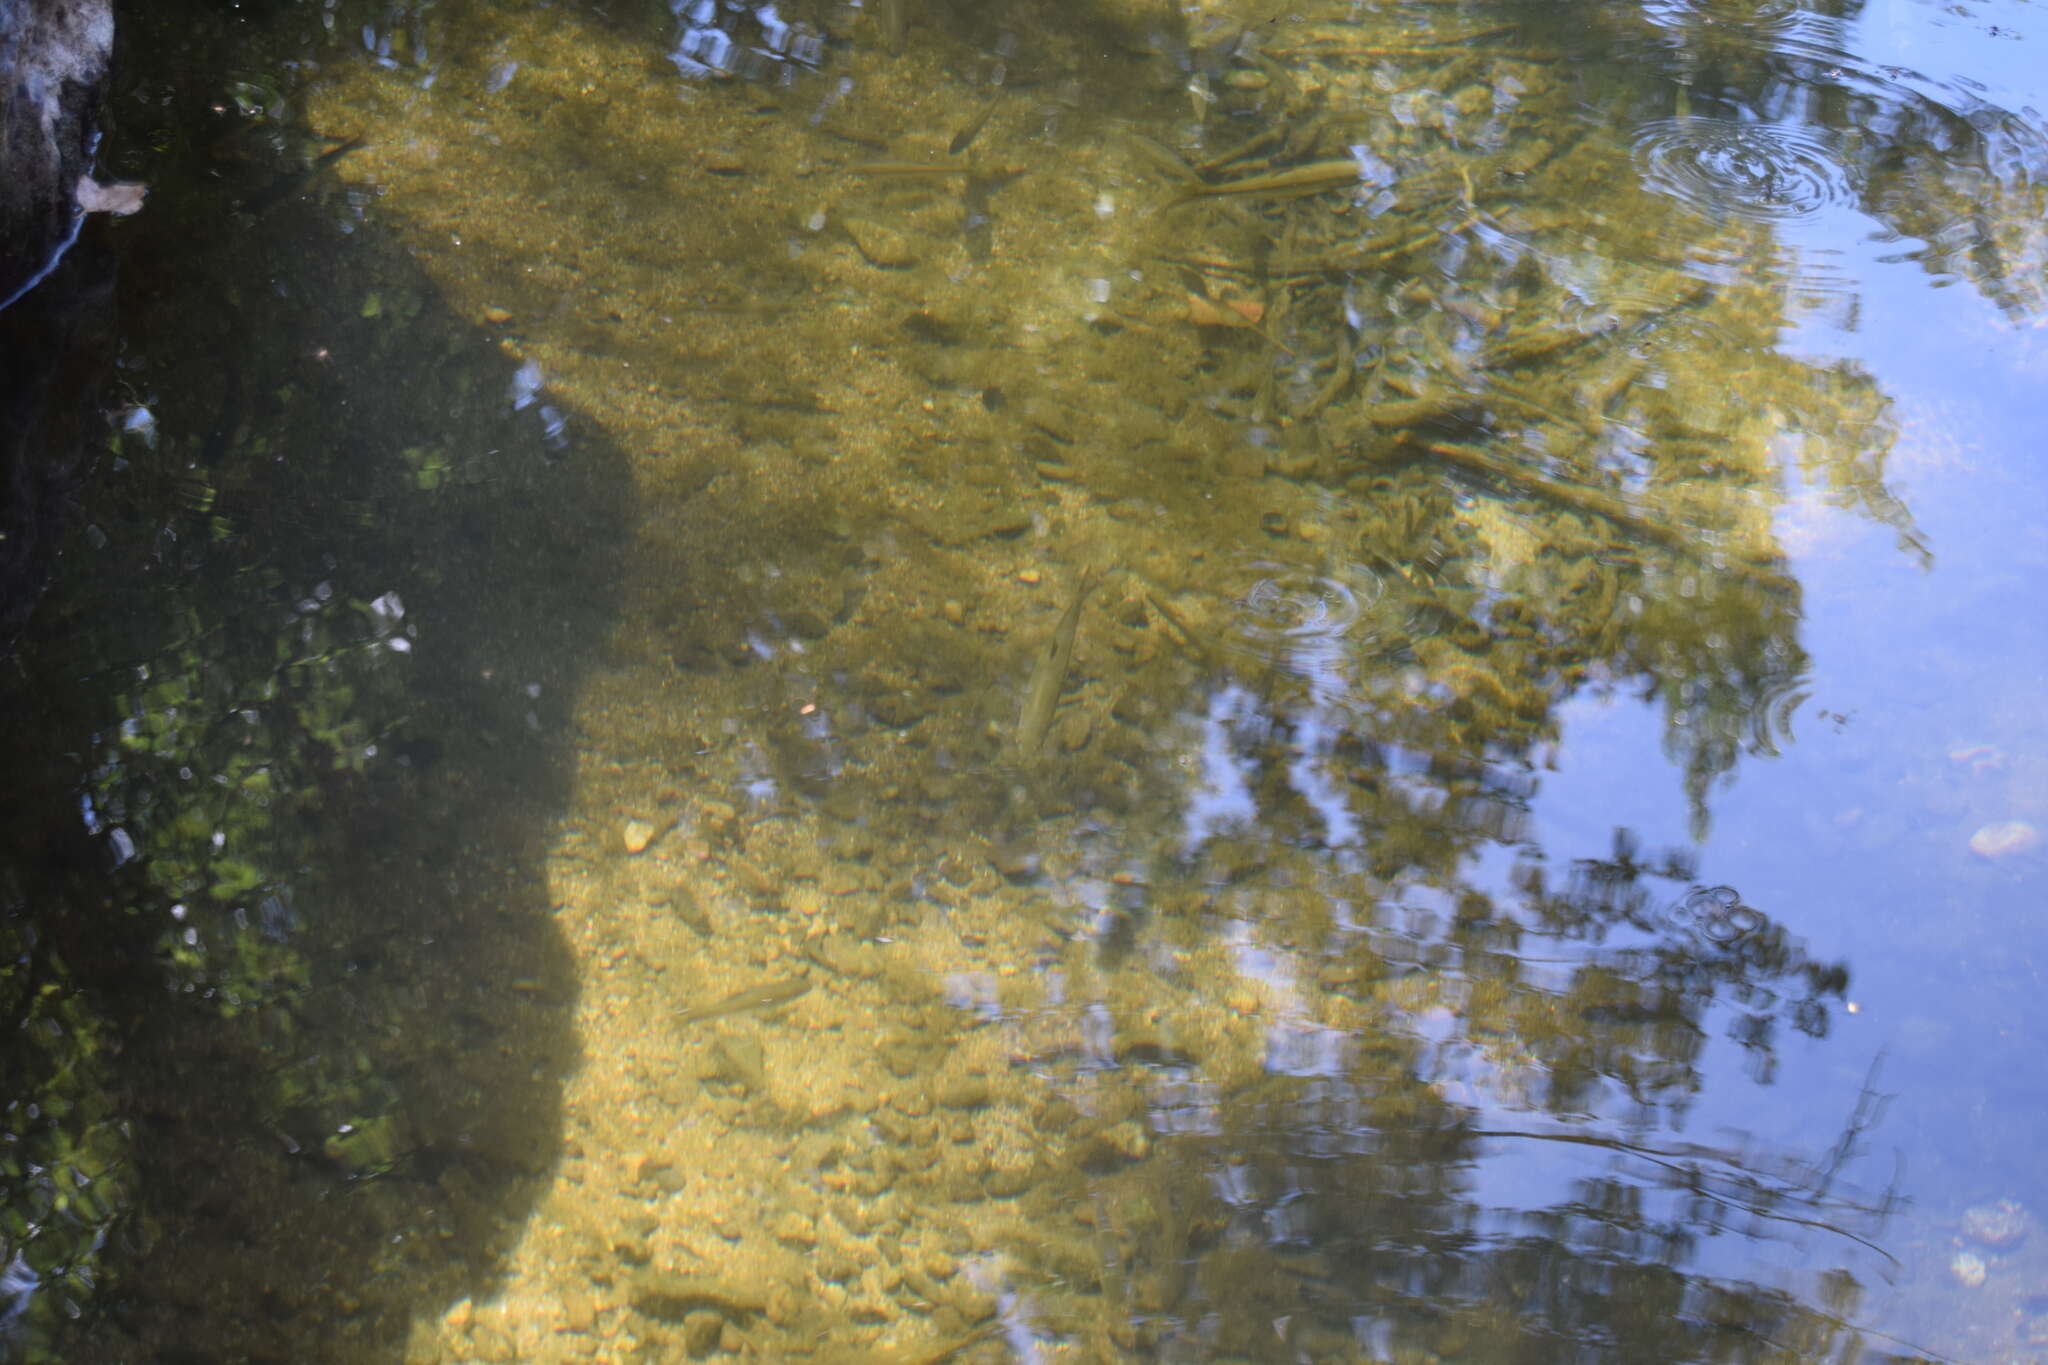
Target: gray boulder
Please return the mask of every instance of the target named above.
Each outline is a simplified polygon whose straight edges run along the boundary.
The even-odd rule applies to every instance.
[[[46,276],[77,235],[87,211],[131,212],[141,204],[141,186],[101,186],[90,177],[98,136],[98,112],[113,41],[112,0],[0,0],[0,309],[11,304]]]

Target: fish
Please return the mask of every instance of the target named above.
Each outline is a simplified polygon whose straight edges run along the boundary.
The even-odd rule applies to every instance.
[[[1029,678],[1015,736],[1015,749],[1020,758],[1030,758],[1041,748],[1052,724],[1070,665],[1082,607],[1096,577],[1092,571],[1084,570],[1071,602],[1063,614]]]
[[[957,156],[971,145],[1003,100],[1005,92],[999,88],[976,118],[955,133],[948,146],[948,154]]]
[[[269,185],[246,198],[239,206],[240,213],[259,215],[302,190],[346,155],[366,145],[365,136],[357,134],[325,150],[304,166],[277,177]]]
[[[1147,602],[1198,657],[1204,665],[1214,669],[1220,664],[1217,655],[1209,642],[1182,616],[1147,584],[1144,595]]]
[[[1172,208],[1201,198],[1226,197],[1273,199],[1300,197],[1361,183],[1365,177],[1360,162],[1353,157],[1304,163],[1267,173],[1221,182],[1194,180],[1184,185],[1165,207]]]
[[[794,976],[769,981],[734,992],[724,997],[678,1011],[678,1024],[685,1026],[749,1011],[762,1010],[785,1004],[802,996],[810,990],[812,984],[807,977]]]
[[[941,1365],[973,1346],[1000,1334],[1004,1329],[1000,1319],[993,1320],[944,1341],[873,1349],[859,1355],[841,1357],[851,1365]]]
[[[926,162],[905,160],[876,160],[856,164],[847,168],[847,174],[870,178],[908,180],[925,180],[955,177],[970,177],[975,173],[973,167],[967,163]]]

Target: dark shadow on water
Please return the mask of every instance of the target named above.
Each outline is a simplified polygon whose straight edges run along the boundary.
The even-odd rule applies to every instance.
[[[10,1264],[11,1352],[31,1360],[396,1360],[411,1321],[490,1290],[562,1148],[560,1085],[577,1064],[575,973],[552,916],[543,856],[574,776],[569,725],[581,673],[604,648],[628,511],[624,455],[543,391],[515,407],[515,364],[473,322],[452,316],[400,247],[316,174],[247,214],[221,171],[219,95],[239,33],[218,16],[187,31],[163,14],[123,30],[128,82],[117,103],[132,136],[159,140],[150,213],[87,238],[65,272],[9,321],[15,343],[65,362],[13,370],[9,435],[32,441],[48,477],[16,498],[47,590],[9,601],[0,863],[9,1115],[0,1190],[0,1261]],[[308,158],[273,148],[233,151],[242,180],[295,176]]]

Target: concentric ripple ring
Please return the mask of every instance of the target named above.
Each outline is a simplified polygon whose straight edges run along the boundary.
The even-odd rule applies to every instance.
[[[1808,217],[1830,206],[1853,202],[1853,187],[1822,136],[1810,129],[1694,116],[1645,122],[1635,133],[1634,150],[1646,186],[1708,214],[1730,214],[1754,221],[1782,221]]]
[[[1363,566],[1343,566],[1336,573],[1318,574],[1292,566],[1256,560],[1248,566],[1256,578],[1237,603],[1239,610],[1234,631],[1237,646],[1264,661],[1298,670],[1302,653],[1322,645],[1336,645],[1358,629],[1362,615],[1379,600],[1383,588],[1377,576]]]

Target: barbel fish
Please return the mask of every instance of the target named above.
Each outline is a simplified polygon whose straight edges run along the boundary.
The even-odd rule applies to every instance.
[[[793,1001],[809,991],[812,985],[807,977],[798,976],[779,979],[744,988],[719,999],[678,1011],[677,1021],[681,1025],[688,1025],[749,1011],[767,1009]]]
[[[1015,738],[1016,754],[1022,758],[1032,757],[1041,748],[1052,724],[1070,665],[1082,607],[1095,579],[1094,572],[1084,570],[1072,600],[1060,619],[1046,647],[1034,667],[1028,682]]]
[[[1165,207],[1171,208],[1203,198],[1230,197],[1261,199],[1280,199],[1306,196],[1364,182],[1367,177],[1358,159],[1346,158],[1305,163],[1267,173],[1221,182],[1195,180],[1183,185]]]

